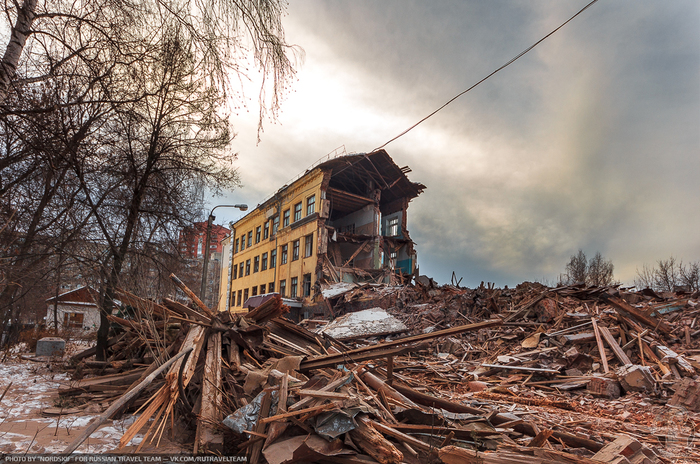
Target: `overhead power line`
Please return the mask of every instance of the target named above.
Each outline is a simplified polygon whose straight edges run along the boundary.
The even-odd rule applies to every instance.
[[[443,109],[451,103],[460,97],[473,89],[497,73],[510,65],[529,52],[541,43],[559,30],[599,0],[593,0],[563,23],[529,47],[524,50],[504,64],[465,90],[456,95],[434,111],[393,138],[373,150],[374,151],[384,148],[385,146],[401,137],[431,117]]]

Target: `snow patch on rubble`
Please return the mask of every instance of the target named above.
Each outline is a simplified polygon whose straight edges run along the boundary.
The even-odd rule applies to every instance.
[[[400,332],[407,331],[407,326],[396,318],[380,308],[372,308],[366,310],[350,313],[336,319],[318,331],[321,333],[325,333],[337,339],[349,338],[359,336],[367,336]]]

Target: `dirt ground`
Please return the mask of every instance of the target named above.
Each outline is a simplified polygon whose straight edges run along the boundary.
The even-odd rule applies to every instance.
[[[11,384],[0,404],[0,453],[60,453],[87,428],[91,421],[100,415],[102,408],[98,405],[87,406],[79,411],[63,415],[45,415],[46,410],[52,411],[62,406],[58,403],[57,388],[70,385],[70,379],[61,367],[61,362],[34,362],[21,359],[20,355],[26,356],[30,353],[22,353],[22,346],[14,349],[6,361],[0,364],[0,395]],[[137,417],[128,415],[118,420],[108,420],[95,431],[76,451],[80,453],[105,453],[115,451],[124,432]],[[158,448],[158,453],[179,453],[183,451],[182,446],[172,443],[165,433]],[[123,451],[128,453],[141,443],[142,435],[137,435]],[[69,344],[66,355],[84,349],[89,345]],[[143,451],[155,448],[147,444]]]

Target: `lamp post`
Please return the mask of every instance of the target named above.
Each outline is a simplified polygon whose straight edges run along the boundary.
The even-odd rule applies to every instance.
[[[200,299],[205,303],[207,284],[207,279],[210,251],[210,239],[212,222],[216,218],[213,214],[214,210],[221,207],[229,207],[236,208],[242,211],[246,211],[249,207],[245,204],[237,204],[233,205],[218,205],[212,208],[208,217],[207,224],[204,251],[204,257],[202,277],[200,292]]]

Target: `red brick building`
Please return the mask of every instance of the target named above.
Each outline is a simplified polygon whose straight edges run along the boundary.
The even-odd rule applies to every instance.
[[[181,231],[179,239],[179,251],[185,257],[191,259],[202,259],[204,256],[203,250],[205,245],[207,221],[195,223],[190,227],[186,228]],[[223,250],[221,241],[230,234],[230,230],[222,226],[213,224],[212,223],[210,235],[210,252],[215,255],[209,258],[220,257]]]

